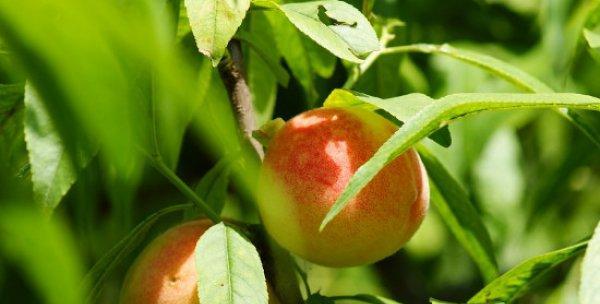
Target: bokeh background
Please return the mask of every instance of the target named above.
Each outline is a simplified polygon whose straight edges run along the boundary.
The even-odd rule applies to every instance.
[[[161,126],[158,131],[166,161],[184,181],[193,186],[221,157],[237,149],[236,127],[227,96],[218,74],[196,50],[179,1],[142,1],[97,3],[59,0],[55,1],[22,1],[21,5],[0,0],[0,83],[20,91],[26,78],[39,94],[71,160],[82,151],[93,156],[74,162],[77,177],[56,209],[50,212],[33,191],[32,171],[23,128],[28,116],[22,98],[0,98],[0,303],[61,303],[61,298],[80,299],[79,281],[95,262],[150,213],[187,200],[137,153],[136,147],[148,145],[148,98],[156,98]],[[530,257],[569,245],[590,235],[600,216],[600,151],[583,133],[553,111],[525,111],[483,113],[467,117],[451,125],[453,145],[446,149],[424,140],[468,191],[491,236],[501,272]],[[374,7],[375,15],[400,19],[406,24],[396,29],[396,38],[390,45],[418,43],[445,43],[497,57],[535,75],[558,92],[577,92],[600,97],[600,64],[594,60],[580,32],[600,19],[599,0],[379,0]],[[386,296],[405,303],[427,303],[429,298],[460,302],[465,301],[483,286],[483,280],[470,258],[448,230],[433,207],[419,231],[402,251],[374,265],[344,269],[330,269],[298,261],[308,275],[311,287],[325,295],[371,293]],[[417,54],[398,54],[380,58],[355,86],[354,90],[385,98],[419,91],[434,97],[463,92],[519,92],[513,86],[477,68],[443,56]],[[344,84],[347,74],[344,64],[329,54],[322,55],[323,68],[311,74],[312,83],[294,76],[287,87],[281,87],[252,50],[245,48],[248,77],[260,123],[277,116],[286,119],[321,103],[331,90]],[[577,303],[580,257],[544,275],[519,303]],[[238,196],[231,186],[223,215],[248,222],[259,222],[253,204]],[[98,302],[115,303],[126,268],[135,256],[135,252],[108,278]],[[259,31],[273,25],[263,12],[251,12],[243,27],[276,44],[277,33]],[[182,214],[173,214],[159,220],[145,241],[182,219]],[[51,18],[53,10],[59,12],[64,18]],[[360,8],[359,1],[350,2]]]

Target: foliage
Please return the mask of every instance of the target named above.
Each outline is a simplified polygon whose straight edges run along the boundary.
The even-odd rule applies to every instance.
[[[157,233],[185,219],[208,216],[215,223],[198,242],[195,254],[201,303],[267,303],[268,296],[282,303],[412,303],[565,302],[598,303],[599,284],[600,144],[600,1],[438,1],[365,1],[177,0],[153,1],[0,0],[0,297],[18,303],[115,303],[126,269],[136,253]],[[398,124],[399,130],[358,170],[321,224],[323,229],[384,166],[413,146],[417,149],[429,175],[432,207],[420,230],[402,251],[376,264],[349,269],[327,269],[290,256],[263,233],[255,206],[255,185],[262,152],[250,132],[268,149],[268,143],[286,118],[318,106],[366,108]]]

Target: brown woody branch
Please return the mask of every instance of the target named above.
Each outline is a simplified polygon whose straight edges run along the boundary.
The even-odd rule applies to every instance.
[[[240,42],[234,38],[229,43],[227,48],[229,52],[230,56],[219,64],[219,69],[220,75],[227,90],[237,121],[240,130],[245,140],[249,142],[262,160],[264,153],[262,146],[257,140],[252,137],[252,133],[256,128],[256,123],[253,109],[252,96],[246,79],[243,61],[243,56]]]

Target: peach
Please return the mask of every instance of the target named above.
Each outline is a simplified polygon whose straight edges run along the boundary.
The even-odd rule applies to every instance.
[[[418,155],[414,150],[410,149],[387,165],[320,233],[320,223],[359,167],[366,162],[397,129],[394,124],[373,112],[356,108],[321,108],[302,113],[289,121],[271,139],[260,174],[257,200],[262,220],[268,232],[282,247],[311,262],[332,267],[345,267],[373,263],[395,253],[410,239],[424,218],[429,205],[429,189],[427,175]]]
[[[129,270],[122,288],[120,303],[125,304],[199,304],[197,289],[197,277],[195,265],[194,251],[198,240],[205,231],[212,226],[212,222],[206,219],[189,222],[173,227],[155,239],[145,248]],[[278,303],[274,298],[270,297],[270,304]]]

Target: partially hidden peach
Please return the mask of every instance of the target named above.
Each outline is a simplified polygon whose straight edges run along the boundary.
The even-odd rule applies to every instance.
[[[428,209],[429,191],[427,175],[418,155],[414,150],[410,149],[387,165],[325,228],[322,232],[318,231],[320,224],[357,169],[368,160],[398,128],[390,122],[372,111],[355,108],[321,108],[305,112],[288,121],[271,139],[259,177],[258,198],[260,214],[267,231],[283,247],[306,260],[326,266],[335,267],[353,266],[372,263],[388,256],[400,249],[411,237],[420,225]]]
[[[120,300],[120,304],[199,304],[197,285],[197,278],[194,253],[197,242],[204,232],[212,226],[212,221],[204,219],[189,222],[173,227],[155,239],[145,248],[129,270],[122,288]],[[269,304],[278,304],[279,302],[270,296]]]

